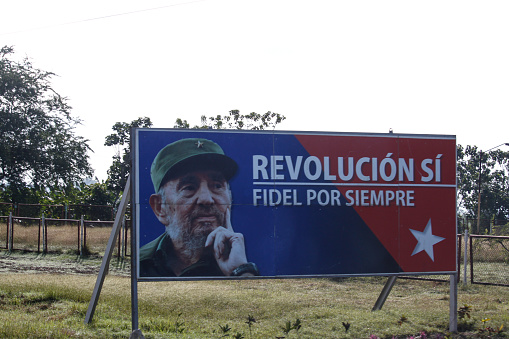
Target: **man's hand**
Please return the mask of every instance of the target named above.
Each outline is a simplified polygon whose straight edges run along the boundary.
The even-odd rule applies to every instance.
[[[244,238],[242,234],[234,232],[231,224],[230,215],[230,209],[229,207],[225,213],[225,226],[221,226],[217,228],[208,235],[205,245],[205,247],[211,247],[219,267],[226,276],[230,276],[235,269],[242,265],[247,263],[247,259],[245,251]]]

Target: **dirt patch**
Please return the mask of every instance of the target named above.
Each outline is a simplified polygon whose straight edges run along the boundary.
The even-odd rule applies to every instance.
[[[27,273],[32,274],[41,273],[64,274],[91,275],[97,275],[101,266],[102,258],[98,257],[82,258],[76,256],[62,255],[55,255],[49,254],[43,255],[20,253],[6,253],[0,253],[0,273],[8,272],[9,273]],[[109,274],[125,276],[130,276],[130,258],[122,260],[114,258],[110,261]]]

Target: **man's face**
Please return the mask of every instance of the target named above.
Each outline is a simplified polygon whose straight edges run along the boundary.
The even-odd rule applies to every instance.
[[[168,217],[167,232],[174,241],[182,241],[193,247],[198,248],[203,246],[209,233],[219,226],[225,226],[225,217],[227,209],[231,207],[231,195],[228,184],[222,174],[217,171],[195,171],[188,174],[185,174],[167,182],[163,187],[162,204],[161,208]]]

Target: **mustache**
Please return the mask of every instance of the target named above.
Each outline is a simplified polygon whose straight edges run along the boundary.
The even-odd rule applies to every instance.
[[[224,213],[221,212],[217,206],[213,205],[209,206],[197,206],[191,213],[188,217],[188,220],[191,222],[200,217],[207,216],[214,216],[217,220],[220,225],[224,224]]]

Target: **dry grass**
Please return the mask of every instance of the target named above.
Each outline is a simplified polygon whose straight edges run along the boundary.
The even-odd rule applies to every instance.
[[[48,251],[59,252],[78,251],[80,246],[79,241],[79,229],[78,224],[64,224],[60,225],[52,224],[47,226]],[[13,243],[14,249],[34,251],[41,250],[43,245],[42,238],[42,232],[37,221],[28,221],[24,220],[23,223],[14,222]],[[112,228],[100,226],[87,226],[86,231],[86,245],[89,251],[93,253],[103,254],[110,236]],[[0,223],[0,248],[6,247],[7,236],[6,238],[7,228],[6,223]],[[130,244],[130,236],[128,236],[126,244]]]

